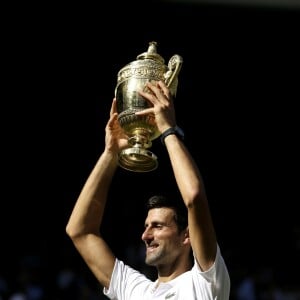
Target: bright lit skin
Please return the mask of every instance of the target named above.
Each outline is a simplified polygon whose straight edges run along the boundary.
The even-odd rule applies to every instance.
[[[145,242],[146,248],[146,255],[145,262],[149,265],[157,267],[158,273],[162,276],[173,277],[175,270],[177,274],[178,269],[185,268],[187,267],[189,261],[190,243],[187,230],[180,232],[179,231],[174,219],[174,211],[170,208],[154,208],[149,210],[145,223],[145,230],[142,235],[141,239]]]

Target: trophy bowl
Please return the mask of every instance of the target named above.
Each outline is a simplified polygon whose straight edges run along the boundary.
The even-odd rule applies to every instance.
[[[137,60],[130,63],[125,66],[118,72],[117,83],[115,90],[115,95],[117,103],[118,120],[122,128],[127,135],[129,147],[123,150],[119,154],[119,165],[126,170],[137,172],[148,172],[156,169],[158,165],[157,156],[148,149],[152,146],[152,141],[161,135],[156,125],[154,115],[149,114],[144,116],[139,116],[135,114],[136,112],[150,107],[149,102],[138,93],[142,90],[147,91],[146,82],[164,81],[169,88],[172,95],[175,97],[178,83],[178,74],[181,68],[182,62],[182,57],[178,55],[173,55],[166,66],[164,60],[157,52],[157,42],[150,42],[147,52],[141,54],[137,56]]]

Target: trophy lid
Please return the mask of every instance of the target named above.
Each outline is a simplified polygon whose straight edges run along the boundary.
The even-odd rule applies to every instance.
[[[157,42],[153,41],[151,42],[149,42],[149,46],[147,52],[145,52],[137,56],[138,61],[139,60],[144,59],[153,59],[158,61],[164,64],[165,61],[162,56],[157,53]]]

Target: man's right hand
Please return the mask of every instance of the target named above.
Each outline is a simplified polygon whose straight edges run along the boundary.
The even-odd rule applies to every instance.
[[[106,135],[105,138],[105,147],[106,151],[113,152],[114,154],[118,154],[121,150],[126,148],[129,146],[128,143],[128,137],[125,133],[123,129],[121,127],[118,120],[118,116],[116,102],[116,98],[114,98],[112,102],[112,104],[110,112],[110,117],[107,123],[105,130]]]

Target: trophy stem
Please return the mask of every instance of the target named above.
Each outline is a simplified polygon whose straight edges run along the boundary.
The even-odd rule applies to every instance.
[[[133,146],[140,145],[141,145],[142,148],[150,148],[152,144],[151,140],[150,139],[150,135],[151,133],[147,130],[143,128],[138,128],[133,132],[133,136],[131,136],[128,140],[129,144]]]

